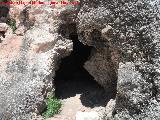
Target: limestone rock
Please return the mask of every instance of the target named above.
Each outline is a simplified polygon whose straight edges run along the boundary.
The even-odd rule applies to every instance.
[[[4,32],[5,36],[10,35],[8,34],[13,34],[12,29],[9,27],[10,26],[5,23],[0,23],[0,32]]]
[[[107,25],[104,29],[103,28],[101,32],[102,36],[102,37],[106,38],[108,41],[111,35],[112,33],[113,35],[112,31],[113,31],[111,26]]]
[[[119,120],[132,120],[137,119],[156,120],[160,120],[160,69],[159,71],[160,63],[160,43],[160,2],[157,0],[142,0],[144,1],[136,0],[121,1],[115,0],[81,0],[80,6],[42,5],[29,6],[17,5],[10,5],[10,11],[8,6],[0,6],[0,10],[5,11],[0,13],[0,25],[1,35],[5,32],[5,36],[0,44],[0,119],[5,120],[31,120],[34,113],[39,114],[45,108],[44,101],[45,97],[49,94],[54,94],[54,82],[55,70],[57,70],[59,61],[64,57],[70,54],[73,46],[72,41],[67,38],[72,33],[77,33],[80,41],[84,44],[93,47],[89,59],[84,66],[88,72],[92,75],[97,82],[104,87],[108,95],[112,95],[111,99],[115,99],[110,108],[106,113],[108,117]],[[9,29],[5,23],[8,17],[15,19],[17,29],[16,34],[8,33]],[[80,119],[84,120],[85,116],[95,120],[100,120],[96,112],[86,113],[79,112],[77,115],[77,120]]]
[[[117,90],[116,95],[116,103],[115,108],[113,112],[113,116],[118,120],[147,119],[151,119],[158,120],[160,115],[159,108],[159,90],[160,86],[159,81],[159,61],[160,51],[159,47],[160,33],[160,13],[160,2],[156,0],[150,1],[146,0],[142,1],[138,0],[134,1],[130,0],[126,1],[117,1],[111,0],[107,1],[99,0],[82,0],[80,10],[77,16],[77,28],[80,41],[90,46],[94,46],[90,59],[86,63],[84,67],[88,70],[91,75],[94,76],[95,80],[104,87],[106,91],[111,90],[112,92]],[[112,30],[111,34],[106,34],[108,30],[105,26],[111,26]],[[110,88],[112,85],[112,89]]]
[[[105,119],[103,120],[112,120],[113,119],[113,115],[112,115],[115,108],[116,101],[112,99],[111,99],[107,104],[105,111],[105,113],[103,114],[105,114],[103,118]]]
[[[1,88],[0,95],[0,120],[8,120],[6,119],[14,120],[31,120],[34,113],[39,114],[43,111],[45,106],[44,101],[46,96],[54,94],[54,87],[53,80],[55,73],[55,71],[58,67],[58,61],[62,58],[70,54],[72,50],[73,45],[71,40],[65,38],[57,32],[59,27],[63,23],[60,17],[52,17],[54,11],[50,8],[53,6],[47,6],[40,5],[31,9],[35,11],[36,21],[37,20],[35,25],[24,33],[24,36],[20,36],[13,34],[6,36],[4,41],[0,45],[0,90]],[[41,11],[40,13],[36,13],[39,8]],[[53,28],[52,24],[57,22]],[[43,18],[48,17],[45,19]]]

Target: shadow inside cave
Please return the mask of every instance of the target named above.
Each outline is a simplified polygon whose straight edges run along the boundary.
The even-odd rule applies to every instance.
[[[9,4],[0,4],[0,23],[6,23],[9,16],[9,12],[10,6]],[[9,1],[7,0],[2,0],[3,3],[4,1],[4,3]]]
[[[106,94],[104,88],[99,85],[94,79],[83,67],[84,63],[89,59],[91,53],[92,47],[87,46],[78,41],[78,39],[77,35],[70,35],[70,39],[74,40],[73,41],[73,50],[70,56],[66,57],[61,61],[60,68],[56,71],[56,75],[54,79],[56,89],[55,94],[57,98],[61,99],[65,99],[76,96],[78,94],[80,94],[80,98],[81,102],[84,106],[94,108],[92,107],[99,106],[106,106],[107,102],[114,96],[108,95]]]
[[[0,4],[0,23],[7,23],[7,21],[9,16],[9,12],[10,6],[9,4]],[[0,43],[2,43],[2,39],[1,38],[5,38],[5,32],[7,31],[4,31],[3,26],[2,24],[2,29],[0,30]],[[3,0],[0,2],[4,2],[4,3],[8,1],[9,0]]]

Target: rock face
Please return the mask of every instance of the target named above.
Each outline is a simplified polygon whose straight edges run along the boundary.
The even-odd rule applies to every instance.
[[[108,34],[109,36],[112,31],[112,27],[107,25],[107,24],[111,18],[109,11],[105,6],[100,7],[101,2],[97,1],[84,1],[80,4],[82,4],[82,6],[78,14],[77,19],[77,27],[79,38],[79,40],[85,44],[89,45],[94,47],[90,60],[86,63],[84,67],[88,70],[91,75],[94,76],[95,80],[105,88],[109,92],[113,91],[112,92],[114,93],[116,88],[117,72],[117,66],[119,61],[119,57],[118,50],[116,47],[114,48],[110,45],[110,41],[102,36],[102,32],[104,36]]]
[[[159,71],[159,56],[160,24],[160,13],[159,15],[160,7],[160,2],[156,0],[151,1],[145,0],[142,1],[138,0],[127,0],[129,1],[121,0],[110,0],[106,1],[98,0],[90,1],[92,0],[82,0],[81,7],[77,17],[77,27],[80,40],[85,44],[92,46],[94,46],[95,50],[93,50],[92,55],[90,59],[85,65],[85,67],[95,79],[98,82],[108,90],[109,86],[114,86],[117,80],[117,84],[116,105],[113,114],[115,117],[115,119],[125,120],[132,119],[152,119],[156,120],[160,119],[159,98]]]
[[[81,42],[89,46],[93,46],[91,56],[84,66],[100,85],[102,85],[109,94],[116,95],[115,101],[106,113],[104,120],[112,118],[119,120],[135,120],[140,119],[149,120],[151,119],[156,120],[160,120],[160,85],[159,81],[160,77],[159,62],[160,50],[159,46],[160,34],[160,2],[157,0],[148,1],[148,0],[105,0],[81,0],[80,7],[71,5],[67,5],[63,6],[59,5],[52,5],[16,6],[10,6],[9,16],[7,10],[4,15],[0,14],[0,33],[3,38],[2,43],[0,43],[0,119],[5,120],[31,120],[33,112],[38,114],[42,112],[44,107],[44,100],[47,95],[54,94],[54,80],[55,72],[58,68],[59,60],[71,53],[73,45],[71,40],[67,39],[70,33],[76,33],[75,29],[77,28],[77,34]],[[10,17],[15,19],[17,23],[17,29],[14,35],[5,23],[7,18]]]
[[[0,95],[0,120],[28,120],[32,119],[32,111],[38,114],[43,111],[44,105],[44,100],[47,95],[53,94],[54,90],[53,78],[55,74],[55,70],[57,69],[58,65],[58,60],[65,56],[69,55],[70,51],[71,51],[73,46],[71,40],[64,38],[58,33],[59,27],[62,23],[67,21],[62,21],[60,17],[63,17],[63,13],[55,15],[56,7],[44,5],[39,5],[35,6],[30,6],[30,10],[34,12],[35,22],[30,29],[25,32],[23,37],[15,34],[8,34],[0,45],[0,90],[1,88]],[[60,12],[65,12],[69,9],[60,9],[59,13]],[[4,23],[0,23],[0,25],[2,28]],[[24,9],[28,9],[23,7],[22,12]]]

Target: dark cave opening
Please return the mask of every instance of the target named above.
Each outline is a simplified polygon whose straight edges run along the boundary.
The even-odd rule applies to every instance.
[[[0,23],[7,23],[8,16],[9,12],[10,6],[9,4],[0,4]],[[0,31],[0,37],[4,38],[5,38],[5,32],[7,31]],[[2,2],[4,2],[5,3],[9,1],[7,0],[2,0]],[[0,38],[0,43],[2,43],[2,39]]]
[[[0,31],[0,37],[1,37],[4,38],[5,38],[5,32],[4,31]],[[2,42],[1,38],[0,39],[0,44]]]
[[[58,70],[56,71],[56,75],[54,79],[55,86],[56,88],[55,92],[55,96],[60,99],[65,99],[76,96],[78,94],[80,94],[80,98],[81,102],[84,106],[94,108],[92,107],[99,106],[106,106],[107,102],[111,99],[107,97],[106,96],[105,91],[103,87],[100,86],[88,72],[83,67],[84,63],[89,59],[91,53],[92,47],[85,45],[78,41],[78,36],[74,34],[69,36],[73,41],[73,49],[72,53],[68,56],[62,59]]]
[[[7,17],[9,12],[10,6],[9,4],[0,4],[0,23],[6,23]],[[9,1],[7,0],[2,0],[3,3],[4,1],[4,3]]]

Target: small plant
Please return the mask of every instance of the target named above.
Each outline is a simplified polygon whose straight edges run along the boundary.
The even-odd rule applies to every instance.
[[[48,118],[53,116],[54,115],[58,113],[62,105],[61,101],[58,99],[52,96],[50,96],[46,98],[46,102],[45,100],[47,106],[46,111],[43,112],[42,115],[44,118]]]
[[[15,20],[11,18],[7,20],[7,24],[10,26],[13,31],[13,33],[16,29],[16,20]]]

